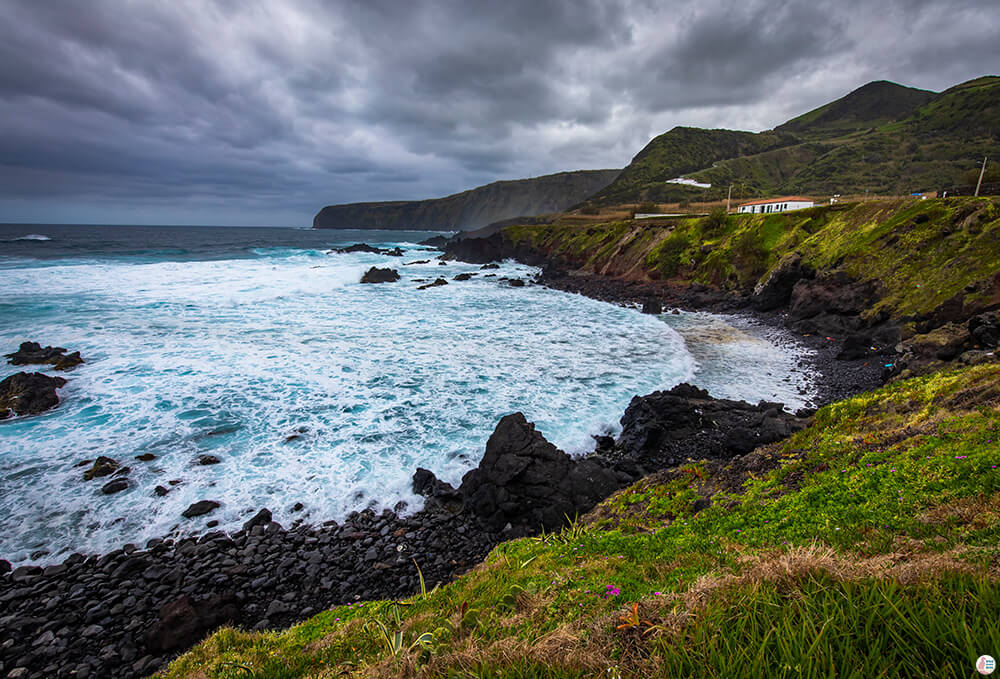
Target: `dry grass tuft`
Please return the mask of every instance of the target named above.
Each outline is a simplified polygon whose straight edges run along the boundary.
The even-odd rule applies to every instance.
[[[931,525],[950,523],[955,523],[968,526],[975,529],[981,529],[986,528],[1000,520],[1000,494],[986,496],[980,496],[973,498],[963,498],[931,508],[918,517],[919,521]]]

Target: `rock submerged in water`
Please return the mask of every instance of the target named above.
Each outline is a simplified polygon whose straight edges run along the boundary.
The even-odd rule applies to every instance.
[[[20,366],[32,364],[46,364],[55,366],[55,370],[69,370],[85,362],[78,351],[68,354],[66,348],[48,346],[43,348],[38,342],[22,342],[17,352],[4,355],[10,364]]]
[[[103,456],[99,456],[90,469],[84,472],[84,480],[89,481],[98,478],[110,475],[119,469],[119,463],[115,460],[109,457]]]
[[[396,270],[389,268],[385,268],[371,267],[363,276],[360,282],[366,284],[393,282],[400,280],[400,275]]]
[[[429,288],[443,286],[448,285],[448,281],[442,278],[437,278],[432,282],[418,287],[417,290],[424,290]]]
[[[66,384],[66,380],[61,377],[53,377],[40,373],[19,372],[0,381],[0,420],[6,419],[14,415],[18,416],[39,414],[57,405],[59,400],[56,390]]]
[[[404,251],[398,247],[390,249],[384,249],[376,248],[365,243],[357,243],[343,248],[337,248],[328,252],[332,253],[343,254],[362,252],[364,253],[377,254],[398,257],[404,256]]]
[[[129,481],[125,478],[116,478],[104,485],[101,490],[103,494],[108,495],[120,492],[127,489],[130,485]]]

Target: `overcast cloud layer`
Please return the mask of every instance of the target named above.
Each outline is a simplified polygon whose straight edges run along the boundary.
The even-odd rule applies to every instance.
[[[323,2],[319,0],[4,0],[0,5],[0,221],[307,225],[322,204],[442,196],[489,182],[574,169],[622,167],[654,136],[676,125],[763,130],[878,78],[937,91],[970,78],[1000,71],[1000,4],[995,0],[868,0],[806,1],[506,0],[475,5],[461,0]]]

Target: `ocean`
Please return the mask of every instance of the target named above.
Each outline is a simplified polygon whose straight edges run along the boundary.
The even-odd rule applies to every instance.
[[[723,397],[776,400],[798,408],[814,397],[813,376],[802,364],[807,352],[786,337],[734,318],[690,313],[653,315],[534,285],[514,289],[499,280],[504,277],[530,279],[537,270],[508,260],[497,271],[459,262],[439,263],[437,250],[417,244],[433,233],[274,228],[2,225],[0,234],[0,353],[11,352],[28,339],[81,352],[86,363],[67,373],[59,407],[42,415],[0,421],[0,557],[15,563],[52,563],[73,552],[102,553],[151,538],[205,532],[209,519],[232,531],[262,506],[272,510],[276,521],[317,523],[368,507],[416,511],[422,503],[410,490],[410,478],[419,465],[456,485],[477,463],[500,416],[520,410],[549,440],[573,455],[593,450],[592,434],[613,434],[631,397],[689,381]],[[103,480],[83,481],[84,462],[104,455],[130,468],[128,490],[102,495]],[[362,285],[359,278],[370,266],[391,266],[403,276],[397,283]],[[404,250],[404,257],[365,253],[336,254],[329,249],[360,242]],[[189,504],[206,498],[222,504],[209,516],[188,520],[180,515]],[[16,367],[2,363],[0,379],[23,369],[53,373],[49,366]],[[442,277],[447,285],[418,291],[419,284]],[[197,464],[204,454],[219,458],[218,465]],[[452,280],[459,273],[475,274],[468,282]]]

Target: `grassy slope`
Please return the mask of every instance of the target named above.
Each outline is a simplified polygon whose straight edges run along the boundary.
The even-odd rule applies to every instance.
[[[163,675],[170,678],[384,676],[512,677],[517,676],[956,676],[969,673],[977,655],[1000,647],[998,545],[1000,534],[1000,366],[988,365],[911,380],[823,408],[810,429],[728,464],[696,463],[652,477],[611,497],[583,520],[560,534],[505,543],[494,550],[487,562],[455,582],[397,605],[386,601],[339,607],[281,633],[254,633],[224,629],[176,661]],[[401,635],[402,650],[392,654],[375,620]],[[693,514],[695,500],[712,497],[710,507]]]
[[[939,95],[886,83],[871,83],[840,99],[794,119],[772,131],[758,134],[678,128],[652,140],[615,181],[591,200],[600,205],[645,200],[668,202],[694,198],[723,199],[730,184],[737,185],[738,195],[861,193],[869,189],[872,193],[908,194],[915,191],[935,190],[962,182],[963,175],[986,155],[995,156],[1000,152],[1000,77],[983,77],[951,88]],[[714,189],[699,191],[662,182],[681,174],[714,185]],[[725,135],[740,135],[740,146],[733,146]]]
[[[1000,197],[881,201],[823,207],[771,215],[730,215],[722,225],[713,226],[709,220],[696,218],[615,223],[587,226],[561,224],[512,227],[503,232],[512,241],[565,257],[573,265],[594,273],[629,277],[699,282],[734,291],[746,291],[765,278],[785,257],[797,252],[821,273],[842,269],[857,279],[879,281],[886,295],[870,313],[885,311],[898,318],[929,313],[957,294],[970,305],[984,304],[996,294],[989,281],[1000,269]],[[900,262],[897,252],[908,253]]]

